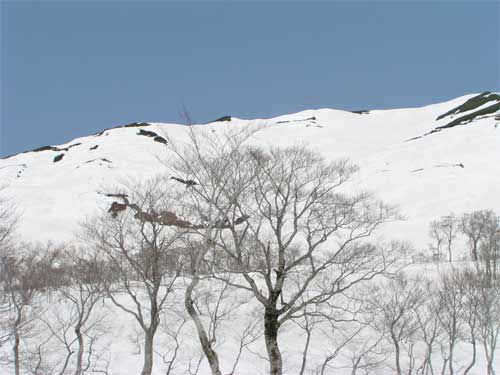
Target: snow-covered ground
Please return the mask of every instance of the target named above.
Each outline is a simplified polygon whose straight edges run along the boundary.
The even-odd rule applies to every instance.
[[[500,213],[500,128],[499,111],[464,124],[429,134],[433,130],[454,120],[453,114],[437,121],[436,118],[472,98],[476,94],[464,96],[447,102],[419,108],[371,111],[361,114],[329,109],[310,110],[269,119],[244,120],[233,118],[229,121],[194,126],[195,130],[222,132],[228,127],[263,126],[250,142],[269,145],[307,144],[329,159],[348,158],[361,167],[350,187],[357,190],[368,190],[384,201],[398,206],[406,221],[387,224],[383,229],[384,237],[411,241],[417,250],[428,248],[428,222],[451,212],[459,213],[488,208]],[[172,156],[171,143],[166,144],[149,132],[179,144],[187,139],[188,127],[175,124],[150,123],[139,126],[111,128],[98,134],[73,140],[52,150],[23,153],[0,160],[0,185],[6,185],[5,194],[12,198],[22,216],[18,229],[23,240],[44,241],[72,241],[82,219],[110,206],[110,199],[100,194],[105,188],[129,179],[143,179],[167,172],[162,162]],[[137,374],[141,370],[142,358],[134,344],[135,324],[131,318],[110,304],[98,307],[105,312],[109,332],[103,336],[101,345],[110,355],[110,374]],[[238,307],[221,329],[223,339],[219,344],[223,369],[229,369],[237,348],[239,331],[244,330],[245,322],[257,306],[245,301]],[[289,375],[296,375],[305,334],[294,325],[283,327],[282,343]],[[252,346],[253,354],[246,351],[235,375],[266,374],[268,363],[260,356],[266,353],[261,339]],[[189,321],[182,332],[183,351],[179,357],[185,367],[196,360],[199,350],[192,327]],[[311,363],[320,363],[331,344],[323,337],[311,346]],[[159,335],[156,348],[159,354],[165,354],[172,343],[163,330]],[[484,365],[479,352],[478,365],[471,374],[485,374]],[[162,374],[165,366],[158,355],[156,373]],[[435,271],[431,264],[418,269],[432,275]],[[348,367],[335,373],[351,373]],[[337,363],[346,366],[347,357]],[[384,369],[380,374],[390,374],[392,370]],[[206,367],[202,367],[201,374],[208,374]],[[465,358],[468,348],[460,351]],[[64,155],[58,162],[53,158]]]
[[[329,159],[348,158],[360,166],[355,188],[374,192],[377,197],[391,204],[398,205],[407,221],[386,226],[386,233],[413,242],[417,248],[426,248],[429,222],[452,211],[458,213],[481,209],[500,210],[500,128],[493,115],[465,124],[423,136],[432,130],[450,121],[450,115],[436,122],[438,116],[463,103],[475,95],[468,95],[450,101],[420,108],[370,111],[367,115],[329,109],[310,110],[269,119],[247,120],[233,119],[229,122],[218,122],[194,127],[218,132],[227,127],[247,127],[251,125],[261,125],[265,128],[256,134],[254,142],[273,145],[308,144]],[[151,131],[177,141],[184,140],[188,130],[186,126],[173,124],[153,123],[149,126],[108,129],[101,134],[76,139],[57,147],[61,149],[71,146],[67,151],[44,151],[24,153],[0,160],[0,181],[8,186],[5,193],[14,199],[23,218],[18,231],[28,240],[70,240],[83,217],[94,214],[98,206],[104,207],[110,203],[97,192],[129,178],[140,179],[153,176],[166,170],[159,160],[168,160],[171,152],[170,145],[157,142],[150,136],[138,135],[140,130]],[[62,154],[62,160],[54,163],[54,157]]]

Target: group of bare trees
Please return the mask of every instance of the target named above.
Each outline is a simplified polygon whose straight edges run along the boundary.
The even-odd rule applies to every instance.
[[[2,362],[13,366],[15,373],[62,374],[108,373],[109,360],[97,345],[106,332],[106,313],[102,306],[112,306],[134,320],[138,333],[137,342],[143,357],[141,375],[153,375],[161,358],[167,373],[197,373],[205,360],[212,375],[235,374],[243,352],[262,340],[269,375],[288,373],[281,343],[288,326],[303,332],[304,342],[298,367],[293,373],[326,375],[335,372],[335,360],[346,359],[352,374],[392,371],[400,374],[471,374],[480,354],[484,356],[488,375],[494,374],[494,360],[500,328],[500,298],[499,293],[500,219],[491,211],[479,211],[456,218],[452,214],[430,224],[436,254],[446,253],[450,263],[455,253],[457,235],[465,235],[477,267],[453,268],[429,278],[406,275],[408,244],[372,240],[383,224],[401,218],[395,209],[350,185],[357,168],[347,160],[329,161],[305,146],[281,147],[252,147],[252,131],[234,129],[221,136],[211,133],[189,131],[189,140],[184,145],[170,139],[174,156],[164,162],[166,173],[152,180],[112,188],[104,194],[115,199],[109,210],[83,223],[78,247],[35,248],[12,241],[15,219],[9,206],[0,203],[1,306],[0,349],[10,344],[10,354],[0,358]],[[221,361],[222,330],[243,303],[255,307],[243,326],[231,328],[236,337],[232,361]],[[181,364],[182,331],[191,330],[199,342],[201,356]],[[309,357],[316,340],[330,343],[321,360],[313,363]],[[456,357],[457,347],[465,347],[471,355],[465,366]],[[158,342],[158,332],[169,338],[170,346]]]
[[[375,287],[368,305],[372,309],[374,318],[373,327],[392,348],[394,363],[393,368],[397,374],[471,374],[476,372],[480,347],[482,352],[485,373],[491,375],[495,373],[494,362],[500,328],[500,297],[499,288],[500,284],[497,280],[492,284],[488,276],[482,271],[472,267],[452,269],[436,278],[426,278],[422,276],[411,276],[400,274]],[[457,356],[457,347],[462,348]]]
[[[18,217],[11,201],[1,199],[0,207],[0,365],[11,366],[16,375],[23,373],[42,374],[64,374],[71,373],[81,375],[94,366],[100,355],[97,351],[93,352],[96,341],[103,331],[97,325],[101,319],[94,314],[96,304],[103,298],[105,289],[103,264],[94,256],[89,253],[84,255],[80,253],[78,249],[20,243],[16,241],[15,228]],[[62,355],[53,355],[54,352],[65,353]]]
[[[493,278],[497,278],[498,260],[500,256],[500,218],[493,210],[480,210],[458,216],[450,214],[430,223],[430,236],[433,240],[431,247],[434,253],[435,260],[442,260],[443,256],[443,252],[446,252],[448,261],[452,262],[454,254],[452,253],[459,248],[456,244],[459,236],[462,236],[466,241],[471,260],[482,263],[489,276]],[[456,261],[457,255],[454,256]]]
[[[94,314],[95,306],[102,299],[105,288],[101,280],[102,270],[95,259],[79,257],[75,249],[66,253],[59,249],[48,247],[13,244],[10,248],[13,252],[2,254],[1,263],[1,325],[2,343],[5,347],[10,344],[11,355],[6,355],[5,349],[0,360],[3,365],[12,365],[15,375],[23,373],[42,374],[65,374],[69,372],[80,375],[93,366],[100,355],[97,351],[93,352],[95,342],[102,333],[98,324],[101,319]],[[64,355],[52,355],[55,351]]]

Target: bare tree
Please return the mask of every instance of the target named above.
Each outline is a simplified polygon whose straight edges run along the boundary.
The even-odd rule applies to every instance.
[[[0,186],[0,256],[5,255],[11,242],[13,233],[18,219],[13,203],[3,196],[3,192],[4,188]]]
[[[188,222],[189,235],[186,242],[186,249],[190,259],[188,271],[189,283],[185,290],[184,304],[189,315],[195,325],[200,343],[213,375],[221,375],[219,358],[214,346],[215,342],[213,329],[216,323],[211,318],[206,326],[203,321],[197,308],[197,289],[201,281],[207,277],[214,264],[221,261],[221,257],[215,253],[214,241],[224,230],[228,230],[230,225],[241,225],[247,218],[243,216],[235,223],[230,223],[225,219],[234,207],[235,199],[244,192],[252,177],[245,168],[246,156],[239,151],[243,144],[259,129],[229,130],[223,138],[206,132],[196,132],[190,127],[188,144],[181,146],[175,146],[175,141],[170,140],[176,157],[175,163],[165,162],[167,168],[171,168],[173,175],[171,179],[185,186],[182,197],[183,209],[195,223]]]
[[[488,224],[491,220],[491,216],[495,214],[491,211],[487,210],[481,211],[475,211],[471,213],[467,213],[462,216],[461,221],[461,226],[460,228],[462,232],[467,238],[469,245],[471,256],[473,261],[478,261],[479,257],[479,246],[481,238],[483,237],[487,228]]]
[[[475,274],[471,272],[466,274],[469,286],[468,291],[470,297],[467,301],[474,305],[474,311],[477,322],[476,332],[479,340],[483,346],[487,367],[487,375],[495,375],[494,362],[495,354],[497,351],[498,340],[500,336],[500,283],[496,280],[491,280],[489,275],[481,272]]]
[[[452,263],[452,255],[454,242],[456,238],[459,231],[459,222],[457,218],[452,214],[442,217],[438,220],[431,222],[429,234],[434,239],[435,243],[433,247],[434,250],[439,259],[441,256],[441,250],[443,246],[444,246],[448,255],[448,261]]]
[[[125,203],[114,203],[109,212],[84,224],[84,232],[83,239],[94,249],[101,253],[110,266],[110,273],[114,278],[108,287],[108,296],[114,304],[135,319],[144,333],[144,363],[141,375],[150,375],[153,369],[154,349],[154,339],[159,325],[162,311],[172,296],[176,281],[182,270],[181,239],[184,233],[177,226],[163,225],[176,220],[174,215],[170,210],[176,199],[169,194],[169,189],[156,179],[128,187],[127,194],[109,194],[121,198]]]
[[[425,353],[419,366],[416,371],[417,374],[428,375],[434,375],[435,371],[433,361],[433,356],[435,349],[443,346],[443,330],[439,318],[442,308],[439,296],[435,289],[435,284],[433,280],[423,279],[424,296],[424,300],[422,304],[413,307],[413,309],[418,328],[418,337],[425,345]]]
[[[10,257],[13,251],[12,244],[12,235],[14,231],[17,220],[13,205],[4,197],[0,194],[0,287],[0,293],[0,347],[9,340],[9,332],[8,325],[4,323],[7,322],[10,309],[8,288],[4,287],[7,280],[6,276],[7,266],[10,262]],[[3,189],[0,186],[0,192],[1,194]]]
[[[64,283],[59,289],[60,297],[59,303],[66,307],[62,312],[60,306],[48,317],[42,320],[57,342],[63,346],[66,354],[59,372],[63,374],[67,373],[71,367],[71,357],[75,357],[72,373],[76,375],[81,375],[92,366],[95,367],[93,349],[97,340],[103,333],[102,322],[105,316],[96,312],[96,305],[103,299],[107,282],[107,267],[97,254],[78,249],[71,248],[60,258],[58,267],[63,271]]]
[[[225,272],[239,275],[230,285],[250,292],[264,308],[264,335],[272,375],[282,374],[282,358],[278,343],[279,327],[300,313],[309,305],[324,303],[357,284],[369,280],[384,272],[395,260],[389,255],[396,246],[388,250],[362,242],[383,223],[396,217],[392,208],[376,202],[367,194],[348,196],[341,192],[343,186],[357,169],[346,161],[327,162],[320,156],[304,147],[273,148],[268,151],[249,147],[231,148],[231,155],[212,155],[204,152],[204,148],[195,144],[196,156],[193,160],[184,159],[184,165],[202,165],[205,175],[198,179],[192,168],[186,168],[185,178],[189,177],[192,182],[189,188],[193,201],[198,202],[198,210],[206,210],[200,217],[208,218],[209,228],[220,227],[224,229],[204,234],[206,249],[223,261],[212,262],[212,277],[222,279]],[[214,183],[219,187],[217,200],[202,190]],[[316,290],[307,300],[300,300],[310,290]]]
[[[441,275],[440,284],[438,288],[438,300],[435,305],[439,306],[438,314],[438,318],[446,336],[447,346],[447,357],[443,366],[447,366],[450,375],[455,373],[454,365],[455,363],[455,352],[456,346],[464,334],[465,323],[463,319],[463,314],[466,308],[465,289],[468,285],[463,282],[462,274],[453,268],[451,271]]]
[[[500,265],[500,217],[496,215],[493,211],[487,211],[486,217],[486,221],[484,225],[481,238],[479,242],[479,258],[484,268],[484,272],[487,279],[491,281],[498,280],[500,271],[498,269]]]
[[[15,248],[15,254],[4,257],[2,265],[2,294],[8,308],[8,315],[6,321],[8,339],[12,342],[12,358],[9,362],[13,364],[15,374],[20,375],[22,362],[22,354],[20,348],[21,340],[33,333],[34,325],[39,313],[41,296],[59,286],[59,280],[55,277],[57,273],[55,263],[57,256],[57,251],[52,251],[42,248]]]
[[[419,323],[415,310],[423,304],[425,300],[425,292],[423,286],[423,280],[420,278],[411,279],[401,273],[393,279],[376,287],[372,293],[373,297],[371,303],[375,314],[374,323],[377,328],[381,333],[385,332],[389,340],[394,347],[395,367],[397,375],[410,374],[414,371],[413,347],[417,339],[416,335],[419,328]],[[407,364],[405,368],[402,362],[402,357],[405,350],[408,354],[406,360]]]

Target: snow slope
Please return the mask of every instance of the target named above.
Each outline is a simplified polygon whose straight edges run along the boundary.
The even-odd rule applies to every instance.
[[[495,96],[485,104],[480,102],[472,109],[463,105],[479,95],[468,95],[446,102],[419,108],[371,111],[361,114],[329,109],[310,110],[269,119],[223,121],[194,126],[195,130],[222,132],[228,127],[264,126],[250,142],[269,145],[291,145],[305,142],[329,159],[348,157],[361,168],[352,184],[353,189],[373,191],[376,196],[399,207],[407,221],[389,224],[383,229],[387,237],[409,240],[420,250],[428,244],[428,225],[430,221],[451,211],[458,213],[481,209],[492,209],[500,213],[500,125],[500,101]],[[99,207],[107,209],[112,200],[98,193],[125,180],[147,178],[166,171],[160,160],[168,160],[172,155],[172,144],[164,144],[165,137],[178,144],[186,139],[188,128],[182,124],[141,123],[105,130],[98,134],[76,139],[64,144],[0,159],[0,185],[7,185],[5,193],[13,199],[22,214],[18,232],[27,240],[71,241],[82,219],[97,212]],[[109,302],[98,309],[107,319],[108,332],[104,335],[100,344],[103,353],[109,353],[111,374],[136,374],[140,372],[142,357],[136,345],[136,323]],[[236,308],[221,329],[224,340],[219,344],[222,368],[229,369],[236,353],[238,337],[257,305],[241,296],[245,303]],[[284,374],[291,375],[299,367],[304,338],[304,333],[291,324],[283,328],[281,343],[287,367]],[[253,353],[243,354],[236,375],[258,375],[267,373],[263,342],[259,340],[252,347]],[[182,332],[183,349],[179,361],[180,374],[200,355],[192,325],[188,322]],[[325,350],[335,344],[319,337],[312,341],[310,367],[315,368],[325,359]],[[433,132],[437,128],[491,106],[494,110],[474,117],[472,121]],[[164,355],[174,343],[162,329],[156,343],[157,352]],[[436,272],[435,265],[417,265],[414,271],[432,275]],[[485,374],[483,354],[479,352],[477,365],[472,374]],[[155,373],[164,373],[165,365],[158,354],[155,360]],[[346,367],[334,373],[349,374],[348,358],[340,358],[338,364]],[[469,358],[468,347],[459,348],[461,361]],[[461,105],[464,111],[455,111],[437,120],[440,116]],[[209,374],[206,363],[202,363],[200,374]],[[362,345],[371,341],[363,336],[355,345]],[[65,311],[59,301],[50,308]],[[168,321],[181,324],[179,316]],[[392,370],[384,369],[379,374],[391,374]]]
[[[378,197],[389,203],[398,205],[406,218],[405,222],[391,224],[385,231],[393,236],[412,241],[418,249],[427,246],[427,228],[430,221],[451,211],[458,213],[472,210],[490,208],[500,212],[500,143],[499,110],[477,117],[470,122],[431,133],[436,128],[447,124],[455,118],[474,112],[476,109],[435,119],[478,95],[467,95],[447,102],[418,108],[370,111],[362,114],[330,109],[310,110],[269,119],[247,120],[236,119],[195,126],[195,128],[218,132],[227,127],[243,127],[251,125],[264,125],[264,129],[258,132],[253,142],[272,145],[308,144],[328,158],[349,158],[360,166],[354,188],[373,191]],[[127,179],[140,179],[153,176],[166,170],[159,160],[169,160],[171,145],[156,141],[152,132],[180,143],[186,137],[187,127],[182,125],[158,123],[136,123],[131,126],[108,129],[98,134],[76,139],[48,150],[26,152],[0,160],[0,182],[7,187],[5,193],[15,201],[22,215],[19,231],[27,240],[70,240],[82,219],[96,212],[97,207],[107,207],[109,200],[97,193],[104,188],[115,185]],[[500,103],[494,93],[492,101],[478,105],[477,110]],[[61,155],[62,159],[54,163],[54,158]]]

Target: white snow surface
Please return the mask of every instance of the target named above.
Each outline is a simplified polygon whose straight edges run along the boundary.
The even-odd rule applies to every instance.
[[[500,210],[500,128],[493,115],[483,117],[472,122],[423,136],[430,131],[451,121],[453,114],[436,122],[436,117],[461,104],[477,94],[471,94],[447,102],[416,108],[370,111],[366,115],[331,109],[310,110],[268,119],[246,120],[232,118],[231,122],[219,122],[194,126],[195,130],[222,132],[227,127],[265,126],[255,136],[254,142],[267,145],[282,145],[307,144],[329,159],[348,158],[359,166],[360,170],[353,181],[353,188],[370,191],[387,203],[397,205],[407,220],[387,225],[383,232],[391,238],[409,240],[418,250],[428,246],[428,222],[451,212],[460,213],[480,209]],[[185,141],[189,127],[177,124],[152,123],[142,127],[122,127],[105,130],[102,134],[78,138],[57,147],[61,149],[73,145],[66,151],[51,151],[27,152],[0,160],[0,185],[6,185],[5,194],[14,201],[22,217],[18,230],[24,240],[45,241],[71,241],[79,229],[79,222],[96,213],[98,208],[107,208],[111,200],[97,193],[131,178],[137,180],[154,176],[167,170],[160,160],[168,161],[172,156],[171,145],[155,142],[152,137],[138,135],[139,130],[151,131],[177,142]],[[61,161],[53,162],[54,156],[65,154]]]
[[[460,213],[481,209],[492,209],[500,213],[500,127],[494,115],[485,116],[469,123],[426,135],[430,131],[451,121],[454,115],[436,121],[436,117],[465,102],[472,94],[446,102],[420,108],[377,110],[362,114],[330,109],[310,110],[269,119],[245,120],[233,118],[230,122],[220,122],[203,125],[194,125],[194,129],[222,132],[228,127],[264,126],[251,141],[263,145],[284,145],[307,144],[329,159],[348,158],[360,166],[360,170],[350,186],[357,190],[367,190],[386,202],[399,206],[401,213],[407,217],[405,221],[388,224],[382,229],[386,238],[411,241],[417,251],[428,247],[428,222],[451,212]],[[147,126],[106,129],[102,134],[79,138],[57,147],[61,149],[74,145],[66,151],[51,151],[27,152],[0,160],[0,185],[6,185],[5,194],[12,199],[21,214],[18,230],[23,240],[60,242],[73,240],[82,220],[108,207],[112,200],[97,193],[131,179],[139,180],[167,172],[161,160],[167,161],[173,156],[171,146],[157,142],[151,137],[138,135],[139,130],[152,131],[177,143],[187,140],[188,127],[176,124],[152,123]],[[142,364],[142,356],[134,343],[137,330],[135,320],[109,303],[98,309],[107,316],[108,333],[101,340],[101,350],[109,355],[110,374],[139,374]],[[228,372],[237,352],[238,338],[258,304],[242,295],[243,304],[234,311],[221,329],[223,339],[218,345],[222,367]],[[295,375],[299,367],[305,336],[291,323],[282,328],[280,339],[286,364],[285,375]],[[254,354],[245,351],[235,375],[258,375],[267,373],[264,344],[261,339],[251,347]],[[189,320],[181,334],[182,346],[178,365],[179,375],[198,359],[200,350],[192,324]],[[314,369],[324,360],[325,354],[333,344],[324,337],[312,343],[309,368]],[[164,355],[174,344],[162,331],[157,337],[155,351]],[[335,374],[351,374],[347,358],[341,359]],[[485,374],[484,353],[478,352],[478,365],[472,374]],[[435,264],[415,266],[415,271],[436,275]],[[165,374],[165,366],[159,354],[155,358],[155,374]],[[470,354],[469,348],[459,347],[459,357],[465,363]],[[210,374],[207,365],[203,361],[199,374]],[[172,317],[170,329],[178,328],[179,318]],[[371,338],[363,336],[356,345],[367,345]],[[49,307],[64,312],[61,301]],[[65,154],[62,160],[54,162],[54,156]],[[385,368],[377,373],[390,374],[392,370]]]

